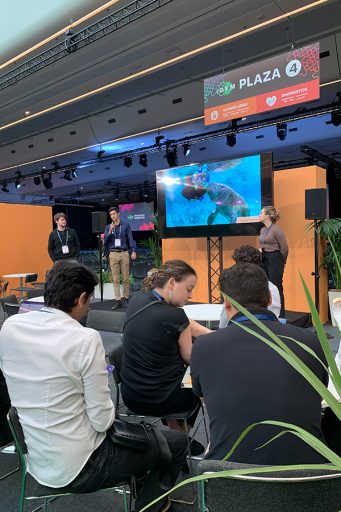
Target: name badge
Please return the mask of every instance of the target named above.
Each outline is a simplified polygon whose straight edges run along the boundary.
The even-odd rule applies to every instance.
[[[119,239],[115,239],[115,247],[121,247],[121,240]]]
[[[62,252],[63,254],[67,254],[69,253],[69,249],[68,245],[62,245]]]

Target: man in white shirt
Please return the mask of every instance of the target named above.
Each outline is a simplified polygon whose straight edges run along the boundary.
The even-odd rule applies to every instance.
[[[257,265],[262,266],[262,259],[260,251],[253,247],[249,245],[243,245],[233,251],[232,258],[236,263],[252,263]],[[278,289],[272,282],[268,281],[269,290],[271,295],[271,302],[268,306],[268,309],[274,313],[278,318],[280,313],[281,307],[281,302],[279,293]],[[221,313],[220,318],[219,328],[223,328],[227,326],[228,322],[226,311],[225,307],[223,305]]]
[[[82,326],[78,321],[87,313],[97,278],[88,268],[75,261],[58,261],[49,274],[44,295],[45,307],[41,310],[13,316],[6,320],[0,332],[0,367],[5,377],[12,405],[17,408],[28,449],[28,471],[41,484],[56,488],[70,486],[73,492],[89,492],[113,485],[132,475],[140,476],[150,472],[136,501],[136,511],[164,492],[159,486],[158,474],[162,461],[157,442],[152,435],[151,444],[144,453],[114,445],[106,433],[114,421],[115,411],[109,391],[104,349],[100,335],[97,331]],[[174,482],[186,458],[186,438],[182,433],[166,431],[165,435],[171,452],[174,472]],[[163,503],[158,503],[154,510],[162,510]]]

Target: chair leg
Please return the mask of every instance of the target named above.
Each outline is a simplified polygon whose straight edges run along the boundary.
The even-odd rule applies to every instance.
[[[171,501],[175,503],[181,503],[187,505],[191,505],[195,504],[196,500],[196,488],[195,483],[191,483],[190,485],[191,485],[193,492],[193,496],[191,501],[189,501],[181,499],[172,499],[171,497]],[[187,449],[189,470],[190,476],[194,476],[193,466],[193,462],[191,452],[190,439],[188,434],[186,435],[187,439]],[[185,429],[186,433],[188,428],[187,420],[183,418]]]

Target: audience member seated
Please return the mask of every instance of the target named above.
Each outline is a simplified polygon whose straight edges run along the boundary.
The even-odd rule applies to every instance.
[[[49,274],[44,295],[45,307],[41,310],[13,316],[6,320],[0,332],[0,366],[4,374],[12,404],[17,409],[28,449],[28,471],[41,484],[57,488],[68,486],[75,493],[90,492],[117,484],[132,475],[142,476],[148,474],[137,497],[136,506],[137,511],[164,492],[166,488],[158,481],[163,462],[156,439],[152,434],[150,444],[145,451],[137,451],[114,444],[106,433],[115,419],[115,410],[109,392],[104,350],[99,333],[80,324],[79,320],[87,313],[97,278],[87,267],[75,261],[65,260],[56,263]],[[173,481],[168,483],[169,488],[173,485],[186,458],[186,436],[180,432],[166,431],[165,435],[172,455]],[[165,510],[165,503],[161,501],[153,507],[153,511]]]
[[[261,252],[257,249],[249,245],[243,245],[233,251],[232,258],[236,263],[252,263],[257,265],[262,266],[262,259]],[[281,307],[280,295],[277,287],[270,281],[268,281],[269,290],[271,295],[271,302],[268,306],[268,309],[274,313],[278,318],[280,313]],[[223,305],[220,319],[219,328],[223,328],[227,326],[228,321],[225,308]]]
[[[282,421],[300,426],[321,440],[321,398],[311,385],[284,359],[265,343],[243,329],[243,325],[260,333],[258,328],[234,307],[226,298],[224,302],[228,319],[233,321],[225,328],[197,339],[193,347],[191,362],[193,391],[205,401],[210,421],[210,448],[207,458],[221,460],[229,451],[244,429],[254,423],[269,420]],[[280,336],[285,344],[303,361],[324,384],[328,384],[328,375],[320,362],[294,342],[290,337],[306,345],[315,352],[320,360],[327,364],[318,338],[309,330],[278,322],[277,317],[267,309],[270,298],[267,276],[259,266],[243,262],[221,272],[219,284],[222,291],[246,308],[274,333]],[[236,462],[264,465],[314,463],[325,462],[321,455],[295,436],[286,434],[259,449],[265,443],[279,433],[283,428],[267,425],[257,425],[243,440],[229,460]]]
[[[161,416],[194,409],[199,400],[190,389],[181,389],[181,382],[190,359],[192,347],[192,337],[212,331],[189,319],[181,307],[192,297],[192,291],[197,282],[196,272],[182,260],[170,260],[144,280],[145,289],[138,292],[131,298],[128,308],[123,340],[123,356],[121,372],[122,382],[121,390],[124,403],[135,412],[148,415]],[[182,429],[181,422],[175,420],[168,422],[170,428]],[[194,424],[196,414],[189,419],[190,426]],[[204,449],[200,444],[197,449]]]

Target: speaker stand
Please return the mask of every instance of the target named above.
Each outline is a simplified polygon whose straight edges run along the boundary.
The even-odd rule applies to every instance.
[[[102,272],[103,274],[102,259],[102,244],[101,233],[97,233],[98,242],[99,252],[99,275],[100,295],[100,301],[103,302],[103,279]]]
[[[318,222],[315,218],[314,223],[314,272],[311,273],[312,276],[314,276],[315,292],[315,306],[318,312],[319,312],[319,277],[320,279],[319,270],[319,243],[318,226]]]

